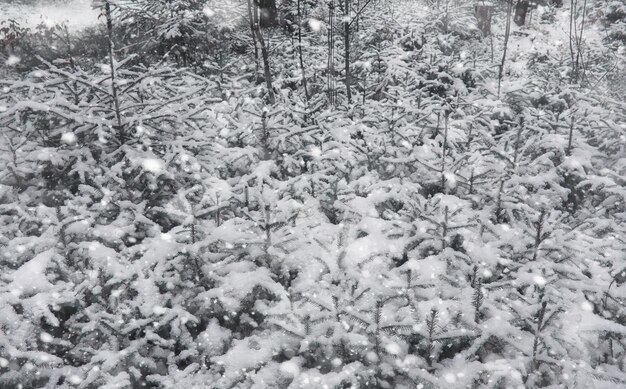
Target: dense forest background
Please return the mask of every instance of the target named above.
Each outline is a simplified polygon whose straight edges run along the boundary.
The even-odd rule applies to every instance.
[[[0,388],[626,388],[626,4],[619,0],[524,1],[378,0],[97,0],[98,23],[82,30],[45,22],[32,29],[10,19],[0,24]]]
[[[69,31],[74,32],[82,29],[86,27],[92,27],[99,24],[98,15],[99,13],[97,8],[93,8],[92,0],[60,0],[56,1],[34,0],[27,1],[9,0],[0,0],[0,22],[12,20],[20,25],[20,27],[33,29],[42,23],[46,24],[50,27],[56,24],[63,24],[68,27]]]

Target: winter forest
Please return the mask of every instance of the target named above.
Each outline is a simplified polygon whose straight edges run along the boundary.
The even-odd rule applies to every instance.
[[[39,17],[34,23],[0,14],[0,389],[60,388],[307,389],[417,389],[626,388],[626,2],[620,0],[87,0],[93,21],[84,23],[90,12],[69,14],[66,22]],[[31,6],[39,1],[8,0],[0,6]],[[47,10],[68,5],[60,0],[46,0]]]

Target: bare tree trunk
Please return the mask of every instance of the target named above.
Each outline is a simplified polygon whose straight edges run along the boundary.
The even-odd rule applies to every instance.
[[[574,47],[574,43],[578,39],[574,36],[575,32],[574,26],[576,17],[575,16],[577,1],[575,0],[570,0],[570,9],[569,32],[569,42],[571,61],[572,68],[572,72],[570,78],[570,82],[576,82],[576,76],[577,70],[575,66],[575,56],[578,56]]]
[[[446,112],[444,119],[444,135],[442,147],[442,155],[441,164],[440,179],[441,187],[445,192],[445,185],[446,181],[445,176],[445,164],[446,158],[445,160],[447,149],[448,126],[449,112]]]
[[[111,75],[111,89],[117,125],[116,128],[120,144],[125,144],[125,136],[122,123],[116,80],[114,52],[113,31],[111,11],[109,0],[104,1],[108,39],[109,63]]]
[[[69,31],[69,30],[66,24],[64,28],[65,37],[68,51],[68,59],[70,67],[75,73],[77,70],[76,64],[74,59],[72,47],[73,47],[72,42],[72,36]],[[68,88],[74,99],[74,104],[78,105],[80,101],[78,89],[78,83],[75,79],[72,84],[72,88]]]
[[[519,150],[521,146],[520,142],[521,138],[521,136],[524,126],[524,116],[520,117],[520,121],[514,147],[514,159],[513,157],[514,169],[517,164],[518,159],[519,155]]]
[[[327,82],[329,102],[331,106],[335,106],[335,80],[334,57],[334,19],[335,5],[334,0],[330,0],[329,6],[328,33],[328,47]]]
[[[523,26],[525,24],[526,18],[530,4],[527,0],[520,0],[516,3],[515,10],[515,14],[514,19],[515,23],[519,26]]]
[[[546,210],[542,210],[539,217],[538,221],[535,224],[536,230],[534,246],[533,255],[532,260],[533,262],[537,260],[539,251],[539,247],[544,239],[542,234],[544,225],[545,211]]]
[[[278,11],[276,3],[276,0],[255,0],[258,2],[259,12],[259,23],[260,27],[275,27],[278,23]]]
[[[351,83],[350,62],[350,4],[351,0],[345,0],[344,3],[344,51],[345,81],[347,98],[349,103],[351,103],[352,97],[350,83]]]
[[[491,21],[494,7],[491,5],[475,5],[475,14],[478,21],[478,28],[482,31],[483,36],[487,36],[491,34]]]
[[[301,0],[297,0],[297,5],[298,27],[298,44],[299,64],[301,69],[302,79],[302,83],[304,90],[307,103],[308,105],[309,98],[309,94],[308,90],[304,64],[303,58],[302,43],[302,25]]]
[[[582,61],[582,40],[584,32],[584,27],[586,12],[586,8],[587,0],[584,0],[583,7],[583,12],[580,31],[580,35],[576,33],[576,41],[577,51],[575,63],[575,82],[579,81],[580,75],[580,70],[581,66],[580,62]],[[576,31],[576,25],[575,27],[575,33]]]
[[[503,75],[503,71],[506,59],[507,50],[508,48],[508,44],[510,33],[511,14],[512,8],[512,4],[513,0],[508,0],[507,13],[507,17],[504,41],[504,48],[501,63],[499,67],[498,82],[497,96],[499,99],[500,95],[501,83]]]
[[[568,145],[566,151],[566,155],[569,156],[571,155],[572,146],[573,142],[573,136],[575,123],[575,119],[574,115],[572,115],[570,123],[569,133],[568,140]]]
[[[258,81],[259,65],[259,59],[258,46],[255,31],[255,17],[252,3],[248,0],[247,5],[248,15],[250,23],[250,29],[254,46],[255,64],[255,80]]]
[[[540,334],[545,324],[544,321],[547,306],[547,302],[543,301],[541,304],[541,307],[538,313],[537,322],[537,327],[535,331],[535,336],[533,344],[532,357],[532,361],[531,366],[532,370],[537,370],[539,367],[537,361],[537,356],[539,348],[540,338]]]
[[[577,0],[571,0],[570,3],[569,37],[569,43],[571,60],[572,72],[570,78],[570,83],[577,83],[580,78],[581,61],[583,60],[582,51],[582,40],[584,32],[584,25],[586,13],[586,7],[587,1],[585,0],[583,6],[583,12],[580,33],[578,33],[577,20]]]
[[[258,16],[253,19],[254,26],[253,31],[255,35],[261,49],[261,53],[264,67],[264,73],[266,85],[268,92],[268,100],[271,105],[275,104],[275,97],[273,89],[272,80],[271,70],[269,62],[269,56],[268,51],[260,28]],[[248,0],[248,7],[255,7],[257,3],[251,4],[254,0]],[[252,13],[256,15],[256,12]]]

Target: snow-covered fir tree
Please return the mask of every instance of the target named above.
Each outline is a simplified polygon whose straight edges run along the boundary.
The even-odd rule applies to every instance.
[[[0,388],[244,388],[248,389],[353,388],[626,388],[626,7],[620,1],[298,0],[93,0],[94,21],[55,23],[48,14],[34,22],[17,18],[32,2],[16,5],[0,21]],[[46,13],[69,5],[38,4]]]

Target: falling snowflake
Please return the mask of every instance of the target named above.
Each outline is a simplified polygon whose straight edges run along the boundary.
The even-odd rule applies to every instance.
[[[204,7],[203,12],[207,17],[213,17],[215,15],[215,11],[214,11],[210,8],[207,6],[208,7]]]
[[[143,160],[142,165],[144,169],[153,173],[158,173],[162,171],[163,169],[163,164],[160,160],[152,158],[147,158]]]
[[[74,375],[69,376],[68,379],[71,384],[77,385],[81,383],[83,381],[82,378],[77,375],[74,374]]]
[[[314,146],[310,148],[310,154],[315,158],[320,158],[322,154],[322,150],[318,147]]]
[[[540,275],[535,275],[534,277],[533,275],[533,280],[539,287],[544,286],[547,282],[547,280],[543,277]]]
[[[314,19],[313,18],[309,20],[309,25],[311,29],[315,32],[319,32],[321,29],[323,24],[320,20]]]
[[[390,343],[385,346],[385,350],[390,354],[392,355],[396,355],[400,354],[401,350],[399,345],[396,343]]]
[[[160,306],[156,305],[158,306],[154,306],[152,312],[157,315],[162,315],[166,313],[167,312],[167,308]]]
[[[20,58],[14,55],[10,55],[6,61],[5,62],[6,65],[9,66],[14,66],[18,64],[21,60]]]
[[[445,172],[444,175],[445,181],[445,185],[448,190],[453,190],[457,185],[457,179],[454,173],[449,172]]]
[[[65,132],[67,133],[63,133],[61,137],[61,142],[68,145],[73,145],[77,142],[77,138],[75,134],[71,132]]]
[[[49,333],[43,332],[40,335],[40,340],[45,343],[49,343],[53,341],[53,337]]]
[[[447,383],[451,383],[451,384],[456,382],[456,377],[455,375],[451,373],[448,373],[444,375],[444,379]]]
[[[581,309],[588,312],[592,312],[594,308],[592,304],[588,301],[585,301],[581,303]]]
[[[297,363],[296,363],[292,361],[285,361],[280,365],[280,369],[283,374],[295,377],[299,374],[300,370],[300,368]]]

